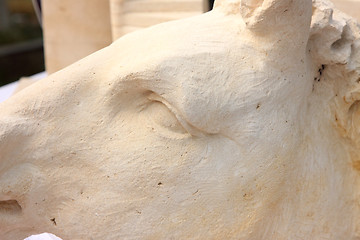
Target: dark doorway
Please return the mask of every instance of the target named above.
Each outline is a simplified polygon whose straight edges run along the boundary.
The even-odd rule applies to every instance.
[[[213,9],[214,1],[216,0],[208,0],[209,2],[209,11]]]
[[[33,8],[32,1],[30,0],[0,0],[0,87],[11,82],[18,80],[24,76],[29,76],[44,71],[44,59],[42,35],[42,31]]]

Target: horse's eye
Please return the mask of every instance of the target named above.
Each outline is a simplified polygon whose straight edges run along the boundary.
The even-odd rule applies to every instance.
[[[150,93],[148,96],[149,101],[146,106],[144,110],[146,117],[150,124],[152,128],[158,129],[158,131],[167,133],[172,134],[188,134],[188,132],[179,120],[179,118],[175,112],[169,109],[168,104],[160,97],[154,93]]]
[[[159,131],[167,131],[171,133],[180,134],[185,134],[189,136],[193,134],[192,128],[176,110],[172,107],[170,105],[167,101],[154,93],[152,93],[147,96],[149,101],[144,110],[147,119],[151,125],[152,124],[154,128],[159,128]]]
[[[188,133],[185,128],[184,128],[176,117],[175,114],[170,111],[166,105],[161,102],[157,101],[154,101],[150,102],[147,108],[148,119],[157,126],[154,127],[160,127],[175,133],[186,134]]]

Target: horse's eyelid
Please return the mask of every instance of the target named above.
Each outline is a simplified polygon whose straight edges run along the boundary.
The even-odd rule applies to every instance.
[[[161,103],[164,104],[175,117],[181,125],[189,134],[194,135],[198,135],[196,130],[195,132],[193,128],[182,116],[182,115],[178,113],[178,111],[173,107],[163,98],[157,94],[153,92],[149,94],[147,98],[151,101],[156,101]]]

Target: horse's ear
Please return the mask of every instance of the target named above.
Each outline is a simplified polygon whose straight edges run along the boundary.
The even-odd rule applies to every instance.
[[[249,29],[267,29],[269,30],[288,26],[297,27],[291,24],[297,22],[301,24],[309,25],[311,17],[312,6],[312,0],[215,0],[215,8],[218,7],[223,11],[230,13],[239,13]],[[236,12],[234,8],[238,8]]]
[[[242,16],[244,20],[247,24],[251,23],[254,24],[254,22],[260,19],[262,14],[264,14],[263,8],[264,0],[242,0],[240,6],[240,11]]]
[[[240,10],[242,17],[248,28],[264,28],[262,27],[271,28],[275,28],[278,26],[288,25],[289,21],[295,16],[289,12],[300,10],[296,6],[296,2],[302,2],[305,0],[241,0]]]

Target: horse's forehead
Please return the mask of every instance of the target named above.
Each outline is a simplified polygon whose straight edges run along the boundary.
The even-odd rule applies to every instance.
[[[179,21],[170,22],[161,24],[126,35],[113,43],[114,49],[120,49],[122,56],[130,55],[145,59],[151,58],[153,59],[159,56],[173,55],[172,56],[196,53],[200,51],[205,52],[213,52],[217,46],[221,45],[222,47],[231,45],[233,40],[239,35],[239,19],[227,17],[214,13],[208,13],[199,16]]]

